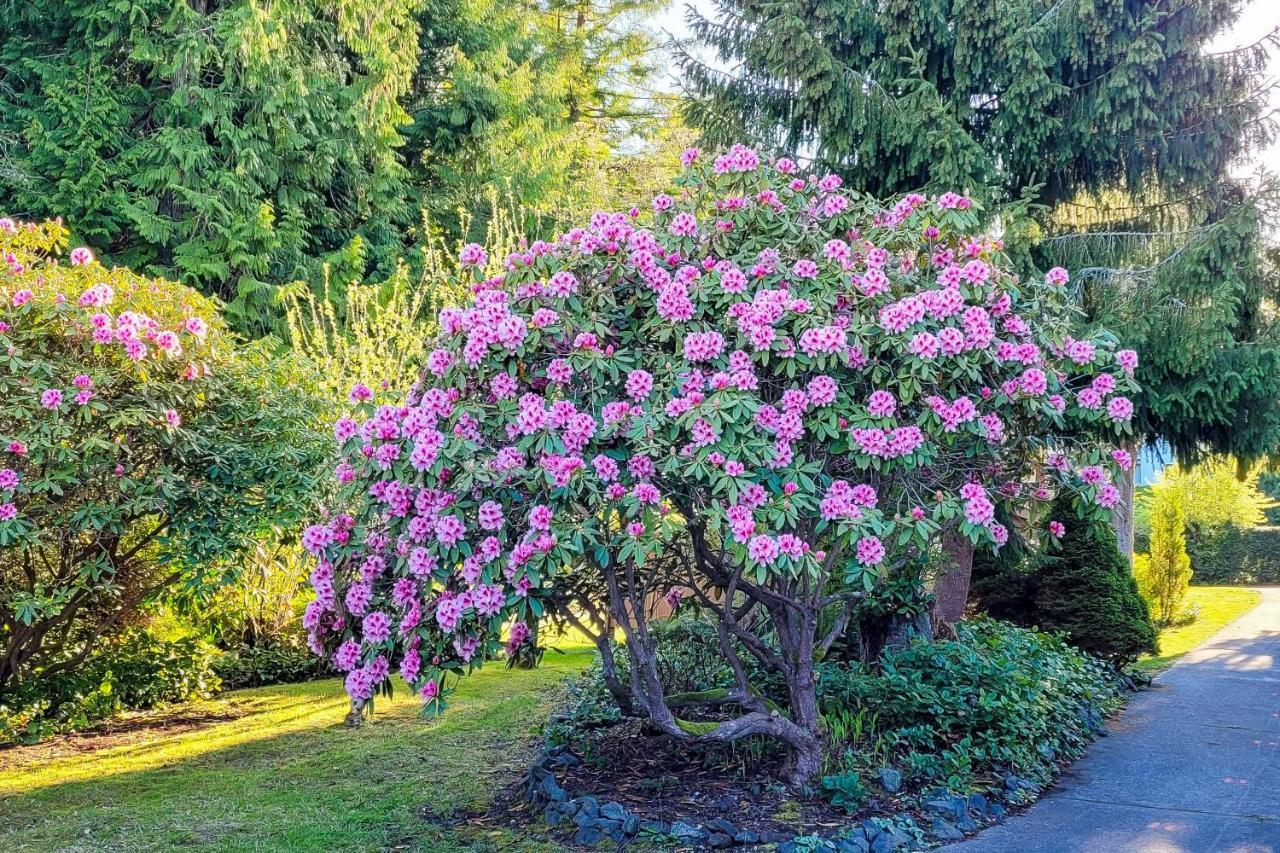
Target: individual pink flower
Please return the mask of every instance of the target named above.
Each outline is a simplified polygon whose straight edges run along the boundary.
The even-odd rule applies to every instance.
[[[475,243],[470,243],[463,247],[459,256],[459,261],[462,266],[467,267],[483,267],[487,262],[488,257],[486,252],[483,247]]]
[[[69,257],[71,265],[76,266],[83,266],[89,264],[94,260],[92,252],[87,247],[78,247],[71,250]]]
[[[897,404],[895,398],[890,392],[883,390],[876,390],[870,396],[867,403],[870,414],[876,417],[890,417],[895,413]]]
[[[181,352],[181,347],[178,335],[174,332],[165,330],[155,335],[154,341],[158,349],[170,356],[178,356]]]
[[[165,418],[170,427],[175,428],[179,427],[181,424],[181,418],[179,413],[173,409],[165,409]]]
[[[1051,520],[1048,524],[1048,528],[1051,534],[1056,538],[1060,538],[1065,535],[1066,530],[1065,526],[1062,522],[1055,520]]]
[[[626,391],[629,397],[637,401],[646,399],[652,391],[654,384],[653,376],[645,370],[636,369],[628,373],[626,383]]]
[[[633,497],[641,504],[657,504],[660,499],[660,493],[656,486],[649,483],[640,483],[635,486],[632,492]]]
[[[1132,402],[1127,397],[1114,397],[1109,402],[1107,406],[1107,410],[1109,417],[1118,422],[1123,422],[1128,421],[1133,417],[1134,409]]]
[[[379,611],[372,611],[364,616],[362,622],[362,630],[365,640],[371,643],[381,643],[390,637],[391,620],[386,614]]]
[[[530,528],[534,530],[549,530],[553,520],[553,512],[550,506],[542,504],[533,506],[529,513],[528,520]]]
[[[1099,489],[1095,499],[1096,503],[1100,506],[1106,508],[1114,507],[1119,500],[1120,494],[1118,489],[1113,484],[1108,483],[1102,485]]]
[[[776,561],[781,551],[779,544],[774,538],[766,535],[756,535],[751,538],[748,544],[748,556],[755,563],[763,565],[770,565]]]
[[[858,563],[864,566],[871,566],[880,564],[884,559],[886,552],[884,545],[878,537],[861,537],[856,544],[856,558]]]
[[[838,391],[838,386],[834,378],[826,375],[820,375],[810,380],[807,389],[808,401],[815,406],[826,406],[835,401]]]
[[[51,410],[57,410],[61,405],[63,401],[63,394],[61,390],[54,388],[44,390],[40,397],[40,403],[42,407]]]
[[[1045,282],[1052,286],[1062,286],[1069,282],[1069,275],[1067,270],[1061,267],[1054,267],[1047,272],[1045,276]]]

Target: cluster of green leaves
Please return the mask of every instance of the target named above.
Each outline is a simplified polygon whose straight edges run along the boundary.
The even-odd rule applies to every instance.
[[[327,454],[326,439],[317,427],[323,403],[308,391],[308,373],[299,362],[257,345],[241,346],[225,329],[209,300],[180,285],[90,263],[70,266],[56,262],[68,238],[64,226],[48,223],[0,234],[0,248],[15,260],[0,280],[4,332],[0,332],[0,441],[5,449],[2,467],[17,472],[18,485],[6,493],[15,517],[0,523],[0,691],[15,681],[80,666],[101,639],[123,630],[154,602],[198,598],[236,575],[235,555],[282,528],[290,530],[308,509]],[[132,317],[146,355],[130,358],[122,341],[96,339],[95,315],[123,330]],[[81,293],[106,288],[114,295],[104,307],[81,307]],[[166,354],[155,342],[177,328],[181,347]],[[41,396],[48,389],[67,389],[61,406],[43,406]],[[87,378],[89,397],[82,402],[70,397]]]
[[[997,771],[1010,772],[1043,783],[1051,777],[1057,760],[1079,755],[1101,726],[1102,717],[1120,706],[1122,689],[1111,667],[1050,636],[987,619],[957,623],[955,639],[922,640],[886,651],[878,663],[861,665],[827,664],[820,668],[819,695],[824,716],[834,736],[828,747],[836,777],[860,772],[865,776],[884,766],[899,770],[908,785],[965,791],[987,784]]]
[[[1187,549],[1194,572],[1192,581],[1197,584],[1280,584],[1280,526],[1241,527],[1236,525],[1227,525],[1220,528],[1202,531],[1194,530],[1188,532]]]
[[[0,743],[34,743],[56,733],[80,730],[123,711],[152,708],[163,704],[213,696],[221,684],[213,668],[213,650],[193,637],[164,642],[145,630],[133,630],[99,644],[82,665],[73,671],[62,671],[23,682],[18,689],[0,694]]]
[[[225,689],[232,689],[301,682],[334,674],[324,659],[318,658],[305,646],[300,631],[293,634],[282,636],[267,644],[254,646],[243,644],[217,654],[212,660],[212,670]]]

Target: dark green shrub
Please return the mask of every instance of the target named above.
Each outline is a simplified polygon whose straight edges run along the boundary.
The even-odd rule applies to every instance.
[[[224,689],[231,689],[301,682],[330,675],[334,672],[325,659],[319,658],[311,652],[300,638],[285,636],[269,644],[254,646],[242,644],[233,649],[221,652],[212,661],[213,670],[221,680]]]
[[[867,795],[865,782],[886,766],[896,767],[909,784],[919,788],[944,786],[956,791],[982,787],[1002,771],[1045,782],[1051,777],[1058,759],[1077,756],[1102,727],[1102,719],[1120,705],[1123,686],[1113,667],[1070,646],[1060,638],[991,620],[957,623],[955,639],[927,641],[918,639],[904,646],[887,648],[876,662],[846,662],[830,658],[818,666],[818,697],[827,737],[827,763],[821,786],[823,794],[839,806],[855,810]],[[566,712],[555,717],[547,735],[555,743],[572,742],[586,754],[604,729],[623,719],[602,683],[598,663],[570,683]],[[709,666],[715,653],[714,638],[689,623],[669,626],[659,648],[670,657]],[[711,678],[696,678],[671,685],[686,688],[717,685],[721,678],[710,668]],[[768,698],[782,686],[761,675],[760,690]],[[672,643],[684,648],[672,656]]]
[[[944,786],[956,791],[971,789],[1004,770],[1044,783],[1053,774],[1056,759],[1077,756],[1099,731],[1103,717],[1119,706],[1123,690],[1114,669],[1049,635],[990,620],[958,622],[955,640],[917,641],[905,647],[886,650],[878,663],[849,666],[828,663],[820,668],[819,701],[833,741],[829,746],[845,767],[873,770],[889,764],[900,769],[908,782],[919,787]]]
[[[80,667],[46,676],[38,672],[0,695],[0,743],[31,743],[55,733],[82,729],[122,711],[146,709],[169,703],[213,696],[221,685],[212,668],[213,650],[193,637],[163,642],[144,630],[135,629],[103,643]]]
[[[1280,583],[1280,526],[1241,527],[1232,525],[1207,530],[1193,525],[1187,530],[1187,550],[1191,559],[1193,584],[1269,584]]]
[[[1065,535],[1047,550],[1043,564],[1036,574],[1034,619],[1042,629],[1065,632],[1070,642],[1083,650],[1121,665],[1129,664],[1143,654],[1157,652],[1156,633],[1146,604],[1141,598],[1129,564],[1119,552],[1113,527],[1104,521],[1078,518],[1073,508],[1074,497],[1064,495],[1055,502],[1051,516],[1067,525]]]
[[[1022,549],[1014,551],[1006,547],[997,552],[981,551],[975,553],[971,579],[970,598],[983,611],[992,617],[1025,626],[1036,624],[1035,601],[1039,586],[1037,574],[1041,564],[1038,558]]]

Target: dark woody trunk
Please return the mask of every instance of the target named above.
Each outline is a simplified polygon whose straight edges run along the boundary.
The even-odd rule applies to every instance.
[[[934,587],[934,600],[933,614],[935,622],[945,625],[951,625],[963,618],[967,603],[973,565],[974,547],[959,531],[954,531],[941,538],[944,561]]]

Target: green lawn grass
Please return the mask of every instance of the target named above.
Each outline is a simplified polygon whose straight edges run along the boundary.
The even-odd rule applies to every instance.
[[[1221,629],[1259,604],[1262,595],[1254,590],[1236,587],[1193,586],[1188,590],[1184,605],[1186,609],[1199,610],[1195,620],[1188,624],[1162,631],[1159,640],[1160,654],[1139,661],[1136,668],[1151,675],[1168,667],[1179,657],[1210,638]]]
[[[452,850],[552,850],[556,847],[497,831],[485,833],[433,823],[431,818],[483,807],[527,766],[538,727],[546,720],[565,676],[589,663],[589,652],[578,648],[563,654],[548,652],[538,670],[508,671],[499,662],[463,680],[446,713],[436,720],[421,720],[418,701],[401,685],[393,701],[379,700],[372,723],[356,731],[340,725],[347,707],[337,679],[232,692],[210,702],[183,705],[169,713],[120,721],[116,727],[203,715],[237,715],[184,731],[149,729],[105,734],[99,739],[75,737],[41,745],[0,751],[0,851],[100,850],[141,851],[192,849],[225,851]]]

